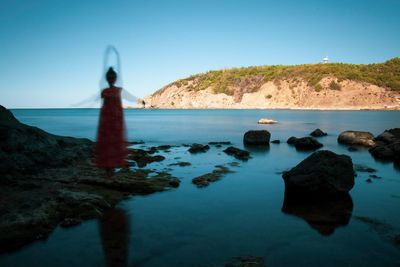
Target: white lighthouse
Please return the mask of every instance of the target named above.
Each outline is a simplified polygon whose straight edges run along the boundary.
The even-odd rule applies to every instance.
[[[324,56],[322,63],[324,64],[328,63],[329,59],[327,56],[325,58]]]

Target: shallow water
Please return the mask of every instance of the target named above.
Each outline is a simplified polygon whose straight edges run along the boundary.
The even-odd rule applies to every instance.
[[[400,201],[400,171],[390,163],[376,162],[366,150],[348,152],[347,147],[337,144],[337,135],[343,130],[366,130],[376,135],[389,128],[400,127],[400,111],[338,111],[238,110],[125,110],[128,135],[129,140],[144,140],[147,146],[166,144],[179,145],[186,143],[205,143],[211,141],[231,141],[235,146],[243,148],[242,139],[244,132],[250,129],[268,129],[272,135],[271,140],[278,139],[283,141],[280,145],[272,144],[268,150],[251,151],[253,158],[234,167],[227,164],[238,161],[222,152],[223,148],[213,147],[205,154],[190,155],[183,146],[172,148],[170,153],[161,153],[167,157],[165,161],[147,166],[159,170],[172,167],[171,173],[181,179],[181,186],[176,189],[147,196],[135,196],[120,203],[114,220],[108,221],[92,220],[70,229],[57,228],[47,240],[34,243],[12,253],[0,255],[0,266],[107,266],[106,259],[111,257],[109,236],[126,237],[127,257],[128,266],[222,266],[232,257],[244,255],[263,256],[267,266],[400,266],[400,248],[392,245],[389,238],[400,233],[400,216],[398,212]],[[358,173],[356,184],[350,193],[353,208],[350,222],[327,229],[307,223],[309,215],[295,207],[296,216],[283,213],[284,187],[280,172],[294,166],[311,153],[299,152],[284,142],[290,136],[306,136],[316,127],[328,132],[328,136],[319,139],[325,148],[337,153],[350,155],[355,163],[375,168],[382,179],[373,179],[373,183],[366,183],[368,173]],[[98,120],[98,109],[21,110],[12,111],[22,122],[39,127],[52,133],[94,139]],[[205,189],[199,189],[191,184],[191,179],[211,171],[219,164],[229,167],[233,171]],[[385,227],[373,227],[358,219],[357,216],[372,218],[385,223]],[[262,117],[267,117],[280,121],[274,125],[258,125],[257,120]],[[193,164],[187,167],[167,166],[178,161],[187,161]],[[322,217],[326,212],[325,207],[311,209]],[[340,212],[340,204],[334,203]]]

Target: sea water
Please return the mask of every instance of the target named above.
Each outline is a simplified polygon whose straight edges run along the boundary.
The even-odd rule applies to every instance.
[[[346,147],[337,143],[337,137],[343,130],[354,130],[369,131],[376,136],[388,128],[400,127],[400,111],[302,111],[280,110],[143,110],[129,109],[124,111],[129,141],[144,141],[146,147],[165,144],[178,145],[169,152],[161,152],[167,160],[145,167],[157,170],[167,170],[182,181],[177,189],[145,196],[133,196],[117,205],[125,215],[128,228],[124,230],[127,237],[128,266],[222,266],[233,257],[247,255],[263,257],[267,266],[400,266],[400,249],[391,243],[392,238],[400,233],[400,171],[392,163],[375,161],[365,148],[351,153]],[[350,193],[353,207],[349,222],[331,229],[326,233],[313,224],[311,217],[290,215],[282,212],[284,197],[284,185],[281,173],[297,164],[313,152],[299,152],[285,142],[291,136],[304,137],[318,127],[329,134],[319,139],[326,149],[351,156],[354,163],[375,168],[382,179],[373,179],[372,183],[365,182],[369,174],[360,172]],[[0,266],[107,266],[106,260],[109,256],[100,220],[89,220],[76,227],[66,229],[58,227],[47,240],[35,242],[15,252],[0,255]],[[21,122],[38,127],[55,134],[95,139],[99,110],[95,109],[18,109],[12,111]],[[212,141],[231,141],[235,147],[243,148],[243,135],[246,130],[267,129],[271,134],[271,140],[280,139],[282,144],[271,144],[268,150],[250,150],[252,157],[248,162],[241,162],[222,152],[224,148],[211,147],[207,153],[191,155],[182,144],[205,143]],[[212,171],[216,165],[226,166],[232,171],[206,188],[199,189],[191,183],[192,178]],[[256,122],[263,117],[271,118],[279,122],[272,125],[260,125]],[[186,161],[192,164],[186,167],[168,166],[179,161]],[[360,217],[379,223],[375,224],[365,223]],[[121,226],[118,221],[114,224],[116,233]],[[239,166],[230,166],[231,162],[238,162]]]

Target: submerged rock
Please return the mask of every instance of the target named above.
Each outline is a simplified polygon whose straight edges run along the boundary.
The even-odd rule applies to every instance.
[[[224,174],[232,172],[228,168],[223,166],[217,165],[215,169],[210,173],[205,174],[194,178],[192,179],[192,183],[196,185],[198,187],[205,187],[209,185],[211,183],[216,181],[220,179]]]
[[[269,145],[270,138],[271,134],[266,130],[250,130],[245,133],[243,141],[245,145]]]
[[[337,228],[348,225],[352,215],[353,207],[353,201],[348,193],[332,198],[320,199],[305,197],[300,198],[298,197],[294,197],[289,194],[285,194],[282,210],[283,213],[299,217],[303,219],[314,229],[322,235],[327,236],[332,235]]]
[[[225,264],[225,267],[266,267],[264,260],[262,257],[252,256],[239,256],[241,257],[236,257],[232,258],[229,262]]]
[[[194,154],[198,153],[202,153],[206,152],[210,149],[209,145],[195,144],[197,143],[193,144],[192,144],[188,150],[190,153]]]
[[[359,146],[372,147],[374,144],[374,138],[373,134],[369,132],[357,131],[343,131],[338,137],[338,142],[342,144],[353,146]]]
[[[376,172],[376,169],[372,168],[362,164],[354,164],[354,170],[358,172],[366,172],[371,173]]]
[[[248,151],[244,150],[231,146],[227,148],[223,151],[227,154],[233,156],[237,159],[244,161],[247,161],[250,157],[250,153]]]
[[[192,164],[189,162],[179,162],[175,163],[169,164],[169,166],[178,166],[182,167],[189,166]]]
[[[354,187],[354,178],[355,174],[353,168],[353,164],[351,158],[345,155],[339,155],[327,150],[324,150],[315,152],[301,162],[296,166],[282,175],[285,183],[285,193],[292,194],[306,195],[308,194],[324,196],[347,193]]]
[[[324,132],[318,128],[319,129],[316,129],[312,132],[309,134],[314,137],[320,137],[328,135],[326,134],[328,133]]]
[[[312,137],[301,137],[303,138],[290,137],[287,141],[288,144],[290,144],[294,145],[297,150],[315,150],[321,148],[323,145],[314,138]]]
[[[271,142],[271,143],[278,144],[280,144],[281,141],[279,140],[274,140],[272,141]]]

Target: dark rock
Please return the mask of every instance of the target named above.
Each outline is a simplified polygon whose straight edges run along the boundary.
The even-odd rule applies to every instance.
[[[302,197],[300,198],[289,194],[285,194],[282,210],[283,213],[299,217],[303,219],[314,229],[322,235],[327,236],[333,234],[336,228],[348,225],[352,215],[353,207],[353,202],[349,194],[345,193],[336,197],[330,198],[318,199],[311,197]]]
[[[311,137],[301,137],[303,138],[290,137],[287,141],[288,144],[293,144],[297,150],[315,150],[321,148],[323,145],[316,140],[315,138]]]
[[[366,179],[367,184],[368,183],[372,183],[372,181],[369,177],[368,179]]]
[[[343,131],[338,137],[338,142],[342,144],[353,146],[359,146],[372,147],[374,144],[374,138],[373,134],[369,132],[357,131]]]
[[[230,260],[226,265],[225,263],[225,267],[266,267],[264,260],[262,257],[250,256],[242,256],[238,257],[235,257]]]
[[[268,145],[269,143],[271,134],[266,130],[250,130],[252,131],[248,131],[245,133],[243,141],[245,145]]]
[[[128,159],[135,161],[137,164],[137,166],[141,168],[146,166],[146,165],[151,163],[154,162],[159,162],[165,160],[165,157],[161,155],[157,155],[153,156],[150,155],[152,150],[147,151],[142,149],[131,149],[133,148],[127,150],[129,151]]]
[[[395,143],[400,141],[400,128],[394,128],[392,129],[386,130],[375,138],[374,140],[377,142],[382,142],[386,144],[390,144]]]
[[[355,147],[350,146],[349,148],[348,146],[348,151],[353,152],[360,150],[359,149]]]
[[[383,178],[374,174],[368,176],[374,179],[379,179]]]
[[[26,125],[19,122],[10,111],[0,105],[0,173],[3,175],[7,174],[26,173],[36,173],[44,169],[51,167],[63,167],[74,163],[84,158],[89,158],[91,155],[92,142],[87,139],[83,139],[59,136],[48,133],[38,128]]]
[[[293,136],[291,137],[287,140],[287,143],[292,145],[296,142],[298,138],[297,138]]]
[[[77,218],[65,218],[60,224],[61,227],[67,228],[72,227],[78,225],[82,223],[82,220]]]
[[[156,148],[159,150],[168,150],[173,146],[169,145],[161,145]]]
[[[274,140],[272,141],[271,142],[271,143],[278,144],[280,144],[281,141],[279,140]]]
[[[218,180],[225,174],[231,172],[229,169],[223,166],[217,165],[213,172],[202,175],[192,179],[192,183],[196,185],[198,187],[204,187],[208,186],[211,182],[214,182]]]
[[[325,136],[328,134],[324,132],[318,128],[319,129],[315,129],[314,131],[309,134],[314,137],[320,137]]]
[[[131,145],[145,144],[145,142],[141,140],[139,141],[128,141],[128,144]]]
[[[339,155],[327,150],[324,150],[315,152],[301,162],[296,166],[282,175],[285,183],[285,193],[304,195],[310,194],[315,195],[326,196],[347,193],[354,187],[354,173],[352,161],[350,157],[345,155]]]
[[[371,173],[376,172],[376,169],[366,166],[362,164],[354,164],[354,170],[358,172],[366,172]]]
[[[369,149],[369,151],[373,157],[381,160],[398,161],[400,160],[400,128],[395,128],[393,129],[386,130],[375,138],[375,146]]]
[[[233,156],[237,159],[244,161],[247,161],[250,157],[250,153],[248,151],[244,150],[231,146],[227,148],[223,151],[227,154]]]
[[[196,144],[192,144],[189,149],[188,151],[193,154],[199,153],[203,153],[208,151],[210,149],[209,145]]]
[[[169,164],[169,166],[178,166],[182,167],[189,166],[192,164],[189,162],[179,162],[175,163]]]

